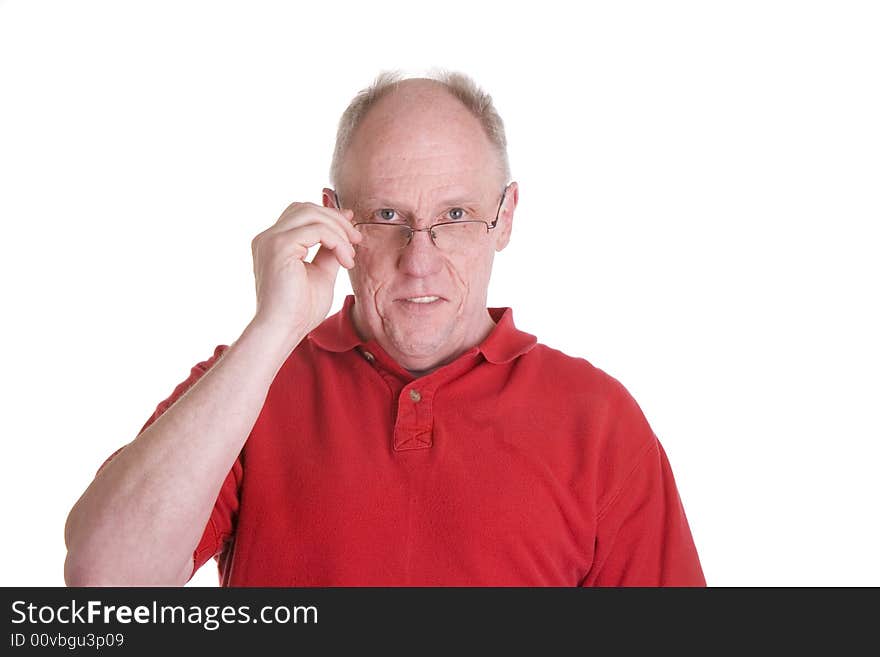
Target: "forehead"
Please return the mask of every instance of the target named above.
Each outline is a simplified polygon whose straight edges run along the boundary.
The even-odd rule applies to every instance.
[[[353,136],[342,169],[346,187],[359,197],[378,196],[432,197],[485,194],[496,186],[499,173],[499,160],[479,120],[470,113],[465,106],[436,83],[401,86],[381,99],[370,109]]]

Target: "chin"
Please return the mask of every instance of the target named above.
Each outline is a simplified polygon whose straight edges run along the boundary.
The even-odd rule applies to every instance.
[[[402,357],[408,361],[429,361],[437,358],[444,350],[445,344],[437,341],[436,336],[408,336],[401,340],[394,340],[395,345]]]
[[[411,369],[421,369],[422,365],[432,365],[440,358],[444,357],[449,348],[451,331],[441,331],[429,329],[422,329],[417,331],[398,332],[394,330],[390,335],[392,343],[400,354],[402,360],[409,365],[417,365]]]

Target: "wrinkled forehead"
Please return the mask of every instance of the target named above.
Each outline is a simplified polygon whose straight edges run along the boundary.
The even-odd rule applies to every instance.
[[[354,135],[343,163],[342,178],[347,193],[360,197],[389,195],[424,196],[489,193],[498,186],[500,161],[481,124],[459,101],[444,92],[412,97],[401,97],[393,94],[380,100],[366,115]]]

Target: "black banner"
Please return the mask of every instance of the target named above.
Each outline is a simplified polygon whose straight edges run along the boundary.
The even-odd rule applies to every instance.
[[[228,654],[250,651],[356,649],[409,646],[411,651],[505,646],[539,652],[599,648],[609,642],[617,653],[648,646],[705,651],[709,647],[769,648],[775,640],[781,649],[805,639],[816,649],[836,624],[844,630],[825,645],[836,650],[859,639],[873,621],[875,605],[855,605],[856,592],[840,589],[583,589],[372,588],[303,589],[265,588],[214,589],[198,588],[6,588],[2,590],[6,634],[2,654],[11,655],[35,650],[109,655],[193,647]],[[863,591],[875,600],[877,591]]]

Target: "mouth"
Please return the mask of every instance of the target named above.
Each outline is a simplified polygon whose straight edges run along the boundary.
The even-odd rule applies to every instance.
[[[418,303],[423,304],[432,303],[440,300],[440,296],[430,295],[423,296],[404,298],[400,300],[411,303]]]
[[[439,306],[445,299],[436,295],[420,295],[422,296],[405,297],[397,299],[396,302],[402,305],[403,307],[413,311],[418,310],[427,310]]]

